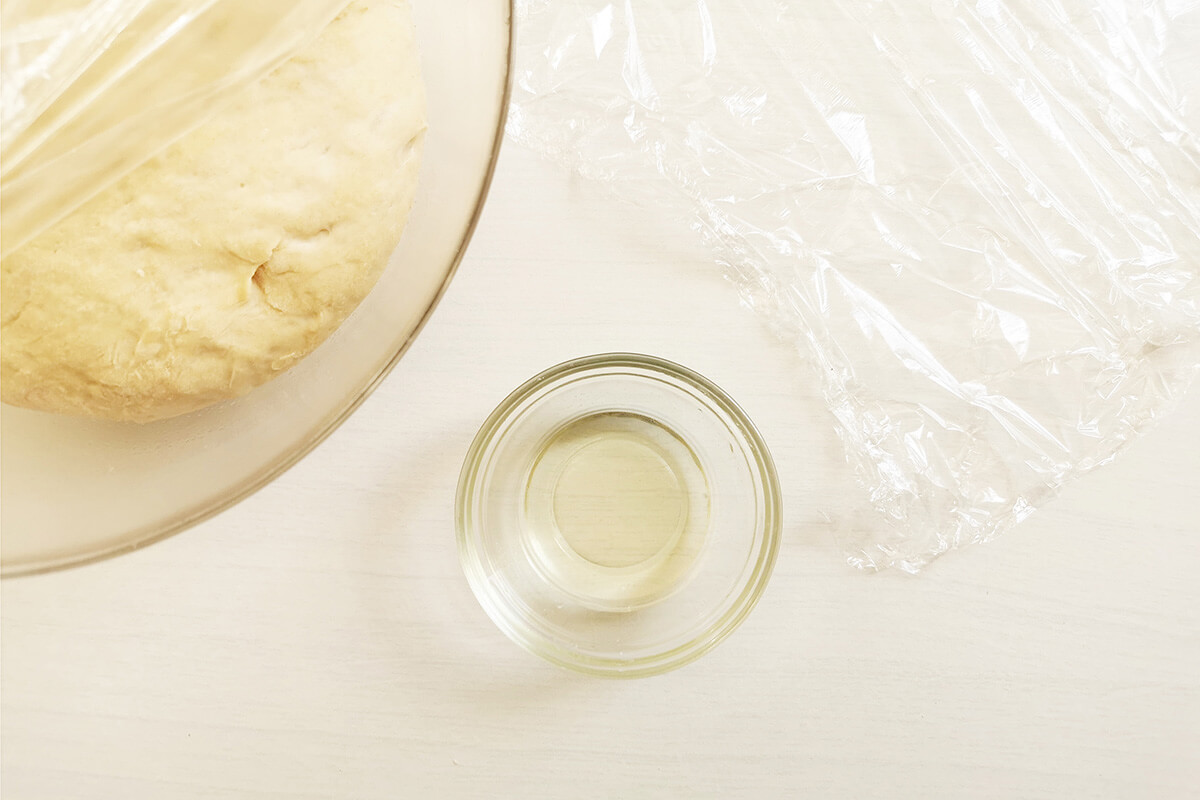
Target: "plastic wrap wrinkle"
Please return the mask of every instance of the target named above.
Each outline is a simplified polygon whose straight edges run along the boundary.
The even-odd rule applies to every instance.
[[[845,534],[851,561],[860,567],[918,569],[949,549],[986,539],[1032,512],[1071,478],[1098,465],[1175,404],[1200,362],[1200,4],[1163,0],[895,0],[839,0],[817,4],[759,0],[526,1],[518,4],[519,54],[509,134],[623,198],[691,226],[738,286],[745,304],[813,360],[855,473],[888,524]]]

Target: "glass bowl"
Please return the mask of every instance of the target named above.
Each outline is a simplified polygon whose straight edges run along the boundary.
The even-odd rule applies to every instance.
[[[781,502],[777,476],[769,451],[749,419],[721,389],[694,371],[652,356],[618,353],[592,356],[560,364],[532,378],[504,400],[483,425],[467,455],[458,486],[456,516],[460,556],[469,584],[488,615],[514,642],[556,664],[587,673],[615,677],[637,677],[665,672],[694,660],[726,638],[755,606],[771,574],[780,540]]]
[[[428,128],[417,196],[403,239],[375,289],[333,336],[292,370],[244,397],[185,416],[141,426],[51,415],[7,406],[0,407],[0,433],[3,480],[0,484],[0,569],[5,576],[50,570],[127,552],[184,529],[238,502],[283,472],[337,428],[394,366],[428,317],[460,260],[482,208],[502,137],[511,68],[511,3],[506,0],[471,2],[414,0],[413,7],[427,97]]]

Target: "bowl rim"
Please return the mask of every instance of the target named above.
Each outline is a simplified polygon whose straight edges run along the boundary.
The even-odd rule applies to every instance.
[[[736,630],[757,605],[768,584],[776,562],[782,536],[782,494],[774,461],[763,437],[740,406],[717,384],[694,370],[661,357],[631,352],[612,352],[579,357],[551,366],[521,384],[499,403],[483,423],[466,453],[456,489],[455,508],[456,539],[462,568],[474,595],[490,619],[508,638],[527,651],[561,667],[591,675],[616,678],[639,678],[665,673],[695,661],[716,647]],[[699,392],[729,417],[746,443],[747,453],[753,456],[754,478],[763,490],[762,541],[754,553],[755,563],[727,611],[692,639],[669,650],[633,659],[583,658],[536,635],[527,634],[506,602],[486,603],[485,598],[498,598],[478,553],[481,531],[471,522],[473,501],[483,483],[480,474],[488,449],[508,432],[509,424],[519,416],[525,402],[548,385],[577,375],[576,380],[565,381],[549,391],[554,391],[588,378],[578,374],[602,367],[636,368],[676,378]]]
[[[5,579],[49,573],[104,561],[142,549],[174,536],[235,506],[268,485],[304,458],[341,426],[374,392],[406,353],[426,325],[443,298],[469,246],[487,201],[503,142],[512,90],[515,52],[515,0],[506,0],[507,34],[505,65],[496,129],[493,135],[492,148],[476,202],[464,233],[447,271],[432,300],[404,342],[352,398],[349,403],[335,410],[318,426],[314,434],[279,459],[248,479],[243,487],[174,520],[146,536],[82,554],[72,554],[25,563],[7,564],[0,562],[0,577]]]

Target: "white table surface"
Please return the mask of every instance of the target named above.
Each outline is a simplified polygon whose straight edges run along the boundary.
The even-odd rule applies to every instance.
[[[1197,797],[1200,784],[1200,398],[1194,391],[1178,412],[1106,468],[1069,487],[1060,499],[996,542],[950,554],[920,575],[860,573],[847,566],[835,532],[858,524],[861,495],[841,474],[836,440],[799,360],[767,334],[702,254],[510,143],[469,254],[432,321],[389,379],[339,431],[291,471],[241,505],[173,539],[118,559],[61,573],[2,582],[1,790],[5,798],[342,797]],[[510,389],[543,367],[580,354],[623,349],[655,353],[690,365],[724,386],[756,420],[775,454],[785,492],[785,537],[773,581],[759,607],[735,635],[702,660],[666,676],[629,682],[582,677],[543,663],[506,640],[478,607],[460,572],[454,542],[452,500],[461,459],[481,420]]]

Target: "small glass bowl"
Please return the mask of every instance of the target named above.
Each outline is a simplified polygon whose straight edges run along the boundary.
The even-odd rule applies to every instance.
[[[665,672],[698,658],[728,636],[754,607],[771,574],[780,540],[781,504],[777,475],[766,445],[747,417],[721,389],[692,370],[652,356],[618,353],[585,357],[552,367],[519,387],[488,417],[469,450],[459,481],[456,513],[459,551],[468,581],[486,612],[506,635],[529,651],[564,667],[602,676],[637,677]]]

